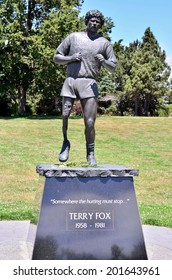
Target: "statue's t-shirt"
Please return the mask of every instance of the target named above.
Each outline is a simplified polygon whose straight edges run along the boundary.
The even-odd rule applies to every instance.
[[[57,48],[56,52],[65,56],[68,55],[70,56],[76,53],[80,52],[82,55],[82,61],[75,61],[67,64],[67,77],[80,78],[91,78],[96,79],[99,73],[101,67],[101,63],[94,57],[98,54],[102,54],[106,60],[113,61],[111,62],[116,63],[116,58],[113,51],[112,47],[109,41],[103,37],[98,34],[91,38],[88,37],[86,32],[75,32],[67,36]]]

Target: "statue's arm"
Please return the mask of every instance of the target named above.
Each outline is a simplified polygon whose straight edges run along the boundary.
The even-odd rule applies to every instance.
[[[115,63],[111,61],[104,59],[104,62],[103,60],[102,65],[111,73],[113,73],[115,69],[117,63],[115,61]]]
[[[110,60],[106,60],[102,54],[98,54],[96,55],[96,59],[98,59],[107,70],[111,73],[113,73],[115,69],[117,62],[118,61],[114,61],[114,62]]]
[[[81,53],[76,53],[72,55],[71,56],[67,55],[66,56],[59,53],[55,53],[54,58],[53,56],[53,61],[56,63],[63,65],[70,63],[74,61],[80,61],[81,59]]]

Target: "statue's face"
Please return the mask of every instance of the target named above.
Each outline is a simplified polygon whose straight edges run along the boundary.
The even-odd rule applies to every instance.
[[[97,33],[98,30],[101,26],[101,20],[100,19],[96,17],[92,17],[88,22],[87,27],[88,30],[94,33]]]

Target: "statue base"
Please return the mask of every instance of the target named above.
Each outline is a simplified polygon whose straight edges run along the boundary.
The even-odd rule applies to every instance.
[[[95,167],[77,168],[64,168],[57,165],[37,165],[37,171],[40,175],[45,176],[45,183],[34,248],[33,255],[33,260],[89,260],[93,259],[102,260],[146,260],[147,257],[143,235],[134,187],[133,176],[138,176],[138,170],[128,168],[123,166],[103,165]]]

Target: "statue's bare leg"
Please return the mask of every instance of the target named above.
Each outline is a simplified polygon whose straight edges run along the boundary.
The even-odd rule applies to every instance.
[[[68,160],[70,147],[70,143],[67,137],[68,123],[68,119],[70,115],[73,105],[74,101],[75,100],[69,97],[63,97],[62,112],[62,125],[63,139],[64,137],[63,143],[59,157],[59,161],[64,162]]]
[[[85,98],[87,99],[82,99],[81,102],[84,118],[85,128],[85,137],[86,141],[87,159],[88,163],[92,165],[96,165],[97,164],[96,161],[94,154],[95,138],[95,124],[97,112],[97,98]]]

